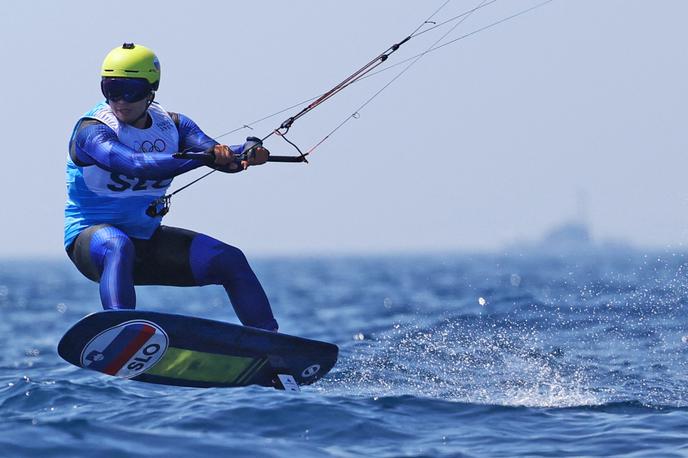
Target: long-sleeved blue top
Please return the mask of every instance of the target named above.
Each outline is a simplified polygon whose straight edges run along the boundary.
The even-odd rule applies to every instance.
[[[173,177],[205,165],[204,161],[173,158],[172,153],[180,151],[203,151],[218,143],[203,132],[191,119],[181,114],[168,114],[156,102],[148,109],[152,122],[148,128],[140,129],[118,122],[107,105],[101,103],[79,120],[70,140],[67,167],[67,182],[68,198],[65,210],[65,247],[69,246],[80,232],[87,227],[97,224],[110,224],[121,229],[131,237],[148,239],[159,225],[162,217],[149,217],[145,211],[152,201],[164,195]],[[237,157],[237,164],[210,167],[227,172],[241,171]],[[240,154],[243,146],[230,146],[233,152]]]

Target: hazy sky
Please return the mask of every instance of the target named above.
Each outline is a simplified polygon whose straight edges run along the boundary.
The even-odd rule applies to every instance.
[[[166,223],[207,233],[244,249],[249,254],[494,249],[515,239],[535,239],[551,226],[576,216],[578,197],[586,196],[585,214],[595,238],[622,238],[642,246],[679,247],[688,242],[688,143],[686,132],[688,66],[686,53],[688,2],[680,0],[556,0],[545,7],[427,55],[312,155],[311,165],[267,164],[237,176],[217,173],[176,197]],[[213,137],[324,91],[414,29],[443,1],[264,1],[242,2],[198,1],[53,1],[5,2],[0,16],[1,98],[0,122],[4,143],[4,166],[0,168],[0,257],[62,255],[65,161],[69,134],[78,117],[100,100],[99,71],[104,54],[126,40],[150,46],[160,58],[163,72],[157,99],[166,109],[187,114]],[[393,69],[358,84],[295,123],[290,137],[305,148],[314,144],[397,73]],[[473,15],[451,35],[452,39],[538,2],[529,0],[502,0]],[[445,29],[413,39],[388,61],[395,63],[426,49]],[[288,113],[222,139],[228,143],[241,143],[248,134],[264,135],[286,118]],[[480,1],[453,0],[436,18],[437,22],[477,5]],[[289,146],[277,138],[265,144],[275,154],[293,154]],[[172,190],[199,174],[195,172],[176,178]]]

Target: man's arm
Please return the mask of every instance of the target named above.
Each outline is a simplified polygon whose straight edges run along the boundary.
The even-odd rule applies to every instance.
[[[201,152],[206,151],[219,143],[206,135],[193,120],[182,114],[177,113],[172,116],[178,118],[174,121],[177,125],[180,139],[180,152]],[[244,145],[232,145],[228,147],[237,157],[229,163],[224,165],[212,164],[205,164],[214,169],[225,172],[234,173],[245,169],[241,165],[239,156],[243,151]]]
[[[188,159],[184,160],[173,158],[171,154],[158,152],[138,152],[121,143],[112,129],[99,121],[86,119],[80,122],[70,142],[70,155],[73,162],[79,166],[95,165],[111,172],[148,179],[158,180],[171,178],[204,165],[202,161]]]

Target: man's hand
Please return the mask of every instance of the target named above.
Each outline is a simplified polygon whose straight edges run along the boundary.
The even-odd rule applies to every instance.
[[[267,162],[270,154],[268,150],[262,146],[262,142],[257,137],[248,137],[243,146],[241,154],[235,154],[227,145],[219,144],[209,148],[203,153],[210,163],[219,166],[227,166],[230,171],[237,171],[242,166],[244,170],[253,165],[260,165]],[[195,158],[193,153],[175,153],[174,157],[181,158]]]
[[[268,150],[262,146],[262,142],[257,137],[248,137],[246,143],[244,143],[241,164],[245,171],[250,165],[260,165],[266,163],[270,154]]]
[[[211,149],[214,156],[213,164],[220,166],[228,166],[230,171],[235,171],[239,169],[237,157],[229,147],[229,146],[221,144],[217,144],[219,145],[214,145]]]
[[[234,158],[234,154],[230,148],[226,145],[218,144],[213,146],[212,151],[214,155],[214,164],[222,166],[232,163]]]

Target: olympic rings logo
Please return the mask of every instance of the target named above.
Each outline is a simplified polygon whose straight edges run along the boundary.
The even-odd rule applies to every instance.
[[[157,139],[153,142],[147,140],[141,143],[139,150],[142,152],[161,152],[165,151],[166,143],[161,139]]]

